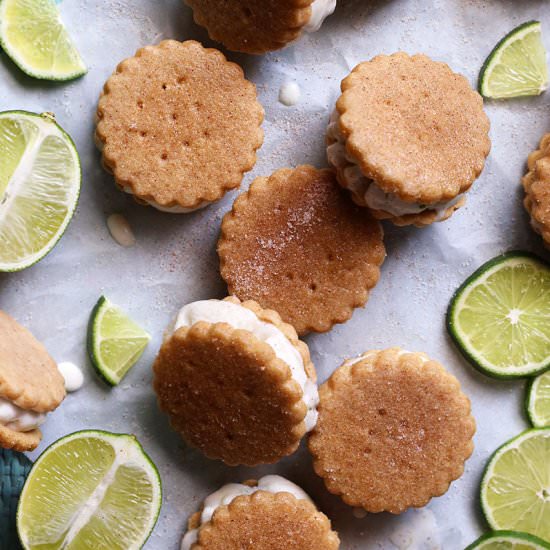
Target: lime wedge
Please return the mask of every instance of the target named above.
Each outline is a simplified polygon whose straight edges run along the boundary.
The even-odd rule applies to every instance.
[[[71,434],[53,443],[36,461],[27,479],[21,494],[17,515],[17,524],[20,540],[26,550],[82,550],[86,549],[103,550],[132,550],[141,548],[149,536],[157,520],[161,505],[161,482],[157,469],[134,436],[88,430]]]
[[[85,74],[87,70],[68,34],[60,18],[59,12],[54,0],[0,0],[0,43],[8,56],[27,74],[35,78],[51,80],[68,80],[76,78]]]
[[[464,550],[543,550],[550,549],[550,544],[539,538],[525,533],[510,531],[496,531],[482,536]]]
[[[53,248],[64,232],[74,213],[79,196],[81,181],[80,161],[74,144],[70,138],[56,123],[52,115],[41,115],[20,111],[0,112],[0,271],[16,271],[26,268],[40,260]]]
[[[550,268],[544,261],[530,254],[522,252],[511,252],[493,259],[485,264],[466,280],[452,298],[447,315],[447,329],[465,357],[484,374],[500,378],[512,378],[532,376],[550,368]]]
[[[547,88],[548,80],[548,70],[545,49],[542,40],[541,24],[537,21],[530,21],[519,26],[513,30],[500,41],[493,50],[483,65],[479,79],[479,91],[484,97],[498,99],[540,95]]]
[[[488,463],[481,485],[481,503],[484,514],[491,528],[497,530],[516,530],[537,536],[550,543],[550,428],[527,430],[498,449]]]
[[[550,427],[550,371],[547,371],[533,380],[529,387],[528,392],[526,406],[528,415],[533,426],[538,427]]]
[[[108,383],[113,386],[118,384],[130,369],[138,360],[150,341],[150,336],[120,309],[102,296],[94,308],[91,315],[88,328],[88,349],[91,360],[98,373]]]

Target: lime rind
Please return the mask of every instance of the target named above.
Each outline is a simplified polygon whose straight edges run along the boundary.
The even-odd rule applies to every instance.
[[[484,374],[501,379],[512,379],[536,376],[550,368],[550,352],[545,352],[544,360],[534,363],[530,362],[517,367],[507,365],[504,369],[489,362],[471,346],[467,336],[460,330],[458,318],[462,306],[470,291],[475,288],[482,282],[505,266],[524,265],[534,266],[538,270],[550,271],[550,266],[539,257],[531,253],[523,251],[511,251],[492,259],[484,264],[468,277],[462,285],[457,289],[452,298],[447,311],[446,323],[448,332],[463,356],[478,370]],[[521,291],[521,287],[512,289],[512,293]],[[543,320],[543,330],[550,325]],[[527,351],[526,343],[522,341],[522,348]],[[546,349],[550,349],[550,341],[546,341]],[[512,336],[517,336],[517,332],[512,332]],[[537,337],[542,336],[538,330]],[[550,299],[550,294],[546,294]]]
[[[17,66],[25,73],[34,78],[53,81],[66,81],[78,78],[86,74],[87,69],[78,51],[61,19],[58,8],[54,0],[0,0],[0,44],[6,53]]]
[[[532,425],[538,428],[550,427],[550,370],[541,374],[529,382],[527,390],[526,407],[527,414]]]
[[[540,21],[529,21],[515,28],[499,41],[487,58],[480,72],[478,90],[483,97],[493,99],[502,99],[518,97],[539,95],[547,89],[548,83],[548,69],[546,59],[546,53],[542,40],[542,31]],[[532,42],[530,51],[523,47],[519,59],[506,61],[502,58],[516,45],[522,45],[522,42],[530,38]],[[498,79],[494,76],[497,70],[501,72]],[[502,81],[500,87],[496,85],[498,80]]]
[[[142,355],[150,340],[150,335],[129,318],[122,310],[113,304],[102,295],[92,310],[88,327],[88,352],[93,365],[96,371],[105,382],[112,386],[117,386]],[[126,345],[125,361],[117,366],[116,370],[108,366],[103,359],[102,346],[107,346],[109,352],[123,345]],[[101,332],[103,319],[110,311],[116,314],[118,322],[107,338]]]
[[[116,456],[126,453],[129,463],[140,467],[148,474],[148,478],[151,480],[152,498],[151,514],[147,523],[143,528],[139,538],[125,550],[136,550],[141,549],[152,533],[160,514],[162,503],[162,482],[158,469],[135,436],[127,434],[112,433],[102,430],[83,430],[69,434],[59,439],[46,448],[35,462],[28,476],[20,496],[17,512],[17,527],[20,542],[25,550],[30,550],[34,547],[29,546],[26,541],[23,512],[26,497],[33,480],[33,472],[37,471],[44,459],[61,446],[80,438],[92,438],[107,442],[112,446]]]
[[[0,112],[0,123],[6,120],[10,120],[19,125],[24,123],[30,126],[36,126],[38,133],[43,132],[38,136],[33,136],[37,139],[44,138],[44,142],[50,134],[64,143],[67,147],[66,152],[69,151],[74,170],[74,180],[67,193],[69,200],[65,204],[66,212],[62,223],[57,226],[55,232],[46,243],[35,251],[16,260],[12,259],[8,261],[2,259],[0,254],[0,272],[15,272],[23,270],[37,263],[50,253],[62,237],[74,215],[77,207],[81,189],[82,171],[79,157],[74,140],[57,124],[53,115],[49,113],[39,114],[21,110]],[[18,167],[20,163],[25,161],[25,152],[15,159],[12,164],[4,174],[4,178],[0,178],[1,195],[0,200],[0,224],[2,220],[2,197],[10,184],[9,179],[5,174],[11,169]],[[19,241],[26,241],[20,235],[16,235]],[[2,165],[3,171],[7,168]],[[9,250],[5,245],[4,250]]]
[[[547,520],[550,516],[550,497],[544,493],[549,491],[548,465],[550,460],[550,428],[530,428],[500,446],[489,459],[483,475],[480,487],[480,501],[483,514],[489,526],[494,530],[517,530],[541,538],[546,541],[550,542],[550,521],[545,522],[541,516],[545,515]],[[488,501],[489,497],[489,491],[500,498],[501,504],[495,510],[501,515],[504,508],[516,507],[511,513],[516,523],[512,525],[504,525],[495,519],[494,511]],[[490,482],[495,479],[495,469],[506,453],[505,460],[510,469],[521,470],[513,478],[508,471],[505,477],[499,473],[500,485],[497,490],[490,487]],[[544,454],[541,468],[537,470],[531,459],[539,457],[532,457],[536,443],[528,445],[531,439],[544,438]],[[526,513],[532,513],[533,503],[540,505],[540,510],[537,516],[537,531],[529,529],[527,525],[518,524],[517,520],[524,520]],[[502,504],[504,492],[512,492],[516,494],[515,499],[507,504]],[[539,528],[547,530],[542,533]],[[523,453],[518,450],[524,449]]]
[[[485,534],[468,546],[465,550],[502,550],[506,548],[510,550],[514,550],[518,546],[523,550],[543,550],[550,549],[550,544],[536,536],[521,532],[513,531],[496,531]]]

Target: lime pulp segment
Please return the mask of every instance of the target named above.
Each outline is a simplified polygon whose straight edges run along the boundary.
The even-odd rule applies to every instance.
[[[480,92],[484,97],[500,99],[527,96],[539,95],[547,88],[548,80],[548,70],[545,49],[542,40],[542,31],[540,21],[530,21],[519,26],[502,39],[493,50],[485,62],[480,74],[479,85]]]
[[[61,20],[59,12],[54,0],[0,0],[0,41],[4,50],[17,65],[26,73],[36,78],[52,80],[67,80],[79,77],[86,72],[86,68]]]
[[[84,549],[105,550],[131,550],[141,548],[155,525],[161,506],[161,483],[157,470],[136,439],[132,436],[96,431],[82,431],[70,435],[56,442],[41,455],[34,465],[22,491],[17,514],[17,524],[20,538],[25,550],[79,550]]]
[[[484,535],[466,548],[466,550],[543,550],[550,549],[550,544],[539,538],[525,533],[510,531],[496,531]]]
[[[80,190],[81,176],[79,157],[73,142],[65,132],[58,126],[50,115],[39,115],[20,111],[0,112],[0,271],[17,271],[30,266],[42,258],[54,247],[66,228],[75,210]]]
[[[89,348],[91,359],[97,371],[109,384],[114,385],[118,384],[130,369],[139,359],[150,341],[150,336],[120,309],[104,297],[101,297],[95,307],[90,318],[89,337]]]
[[[546,263],[532,255],[520,252],[513,252],[495,258],[478,269],[456,292],[449,307],[447,319],[448,330],[463,354],[478,368],[486,374],[497,377],[510,378],[535,375],[550,367],[550,268]]]
[[[528,430],[505,444],[496,451],[488,463],[481,485],[481,503],[484,514],[491,528],[497,530],[516,530],[537,536],[550,543],[550,428]]]
[[[547,371],[533,380],[529,387],[527,399],[527,410],[531,423],[536,427],[550,427],[550,371]]]

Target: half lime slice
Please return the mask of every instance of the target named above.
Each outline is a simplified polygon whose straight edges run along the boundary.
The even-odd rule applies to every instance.
[[[550,549],[550,544],[539,538],[525,533],[510,531],[497,531],[483,535],[464,550],[543,550]]]
[[[158,471],[134,436],[87,430],[75,433],[61,439],[49,447],[36,461],[27,479],[20,497],[17,515],[17,523],[20,540],[26,550],[65,549],[132,550],[141,548],[149,536],[157,520],[161,505],[161,483]]]
[[[550,371],[547,371],[536,378],[532,381],[528,389],[526,407],[529,418],[534,427],[550,427]]]
[[[63,234],[75,211],[81,186],[81,173],[79,157],[75,146],[70,137],[56,124],[53,115],[47,114],[41,115],[20,111],[0,112],[0,272],[23,270],[43,258],[55,245]]]
[[[488,262],[471,275],[456,292],[451,301],[447,315],[448,331],[462,353],[476,368],[488,375],[500,378],[512,378],[533,376],[550,368],[550,267],[540,258],[525,252],[510,252]]]
[[[57,7],[54,0],[0,0],[0,42],[7,55],[27,74],[35,78],[51,80],[68,80],[76,78],[85,74],[87,70],[62,21]]]
[[[481,485],[481,503],[484,514],[491,528],[495,530],[516,530],[540,537],[546,541],[550,541],[550,428],[527,430],[498,449],[488,463]]]
[[[548,70],[546,56],[546,51],[543,44],[541,25],[539,21],[530,21],[519,26],[513,30],[500,41],[493,50],[483,65],[479,79],[479,91],[484,97],[498,99],[540,95],[548,86]]]
[[[94,308],[91,315],[88,328],[88,349],[91,360],[98,373],[111,385],[117,385],[142,355],[150,340],[150,336],[118,307],[102,296]]]

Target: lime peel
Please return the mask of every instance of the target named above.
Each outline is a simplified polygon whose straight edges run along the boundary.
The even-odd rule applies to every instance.
[[[550,426],[550,370],[543,373],[531,381],[527,391],[526,408],[528,416],[533,426],[541,428]]]
[[[483,265],[466,280],[454,294],[447,312],[447,328],[462,354],[479,370],[485,374],[499,378],[514,378],[532,376],[549,369],[550,363],[550,267],[543,260],[529,253],[514,251],[497,257]]]
[[[0,0],[0,43],[5,52],[22,71],[34,78],[57,81],[71,80],[79,77],[86,73],[87,69],[71,39],[61,19],[58,8],[53,0]]]
[[[487,58],[480,72],[478,88],[481,95],[487,98],[498,99],[541,95],[548,87],[548,70],[546,58],[546,52],[542,40],[542,31],[540,21],[529,21],[515,28],[498,43]]]
[[[131,550],[141,548],[149,536],[158,518],[162,500],[162,491],[160,477],[157,469],[134,436],[94,430],[86,430],[68,435],[51,445],[38,459],[31,470],[21,494],[17,515],[17,525],[20,538],[25,550],[32,550],[51,544],[57,548],[82,545],[98,547],[107,544],[109,548]]]
[[[113,386],[118,384],[139,359],[150,341],[150,335],[129,318],[119,307],[113,304],[102,295],[91,313],[88,329],[88,352],[93,365],[100,376],[109,384]]]
[[[495,530],[518,530],[550,541],[550,490],[547,469],[550,462],[550,428],[535,429],[526,431],[502,445],[492,456],[487,465],[481,484],[480,497],[483,513],[490,527]]]
[[[550,549],[550,544],[539,538],[529,534],[515,531],[495,531],[484,535],[468,546],[465,550],[502,550],[506,548],[510,550],[541,550]]]
[[[9,111],[0,113],[0,243],[0,272],[18,271],[33,265],[49,253],[61,238],[75,211],[81,187],[81,170],[79,156],[73,141],[56,122],[52,114],[40,115],[24,111]]]

